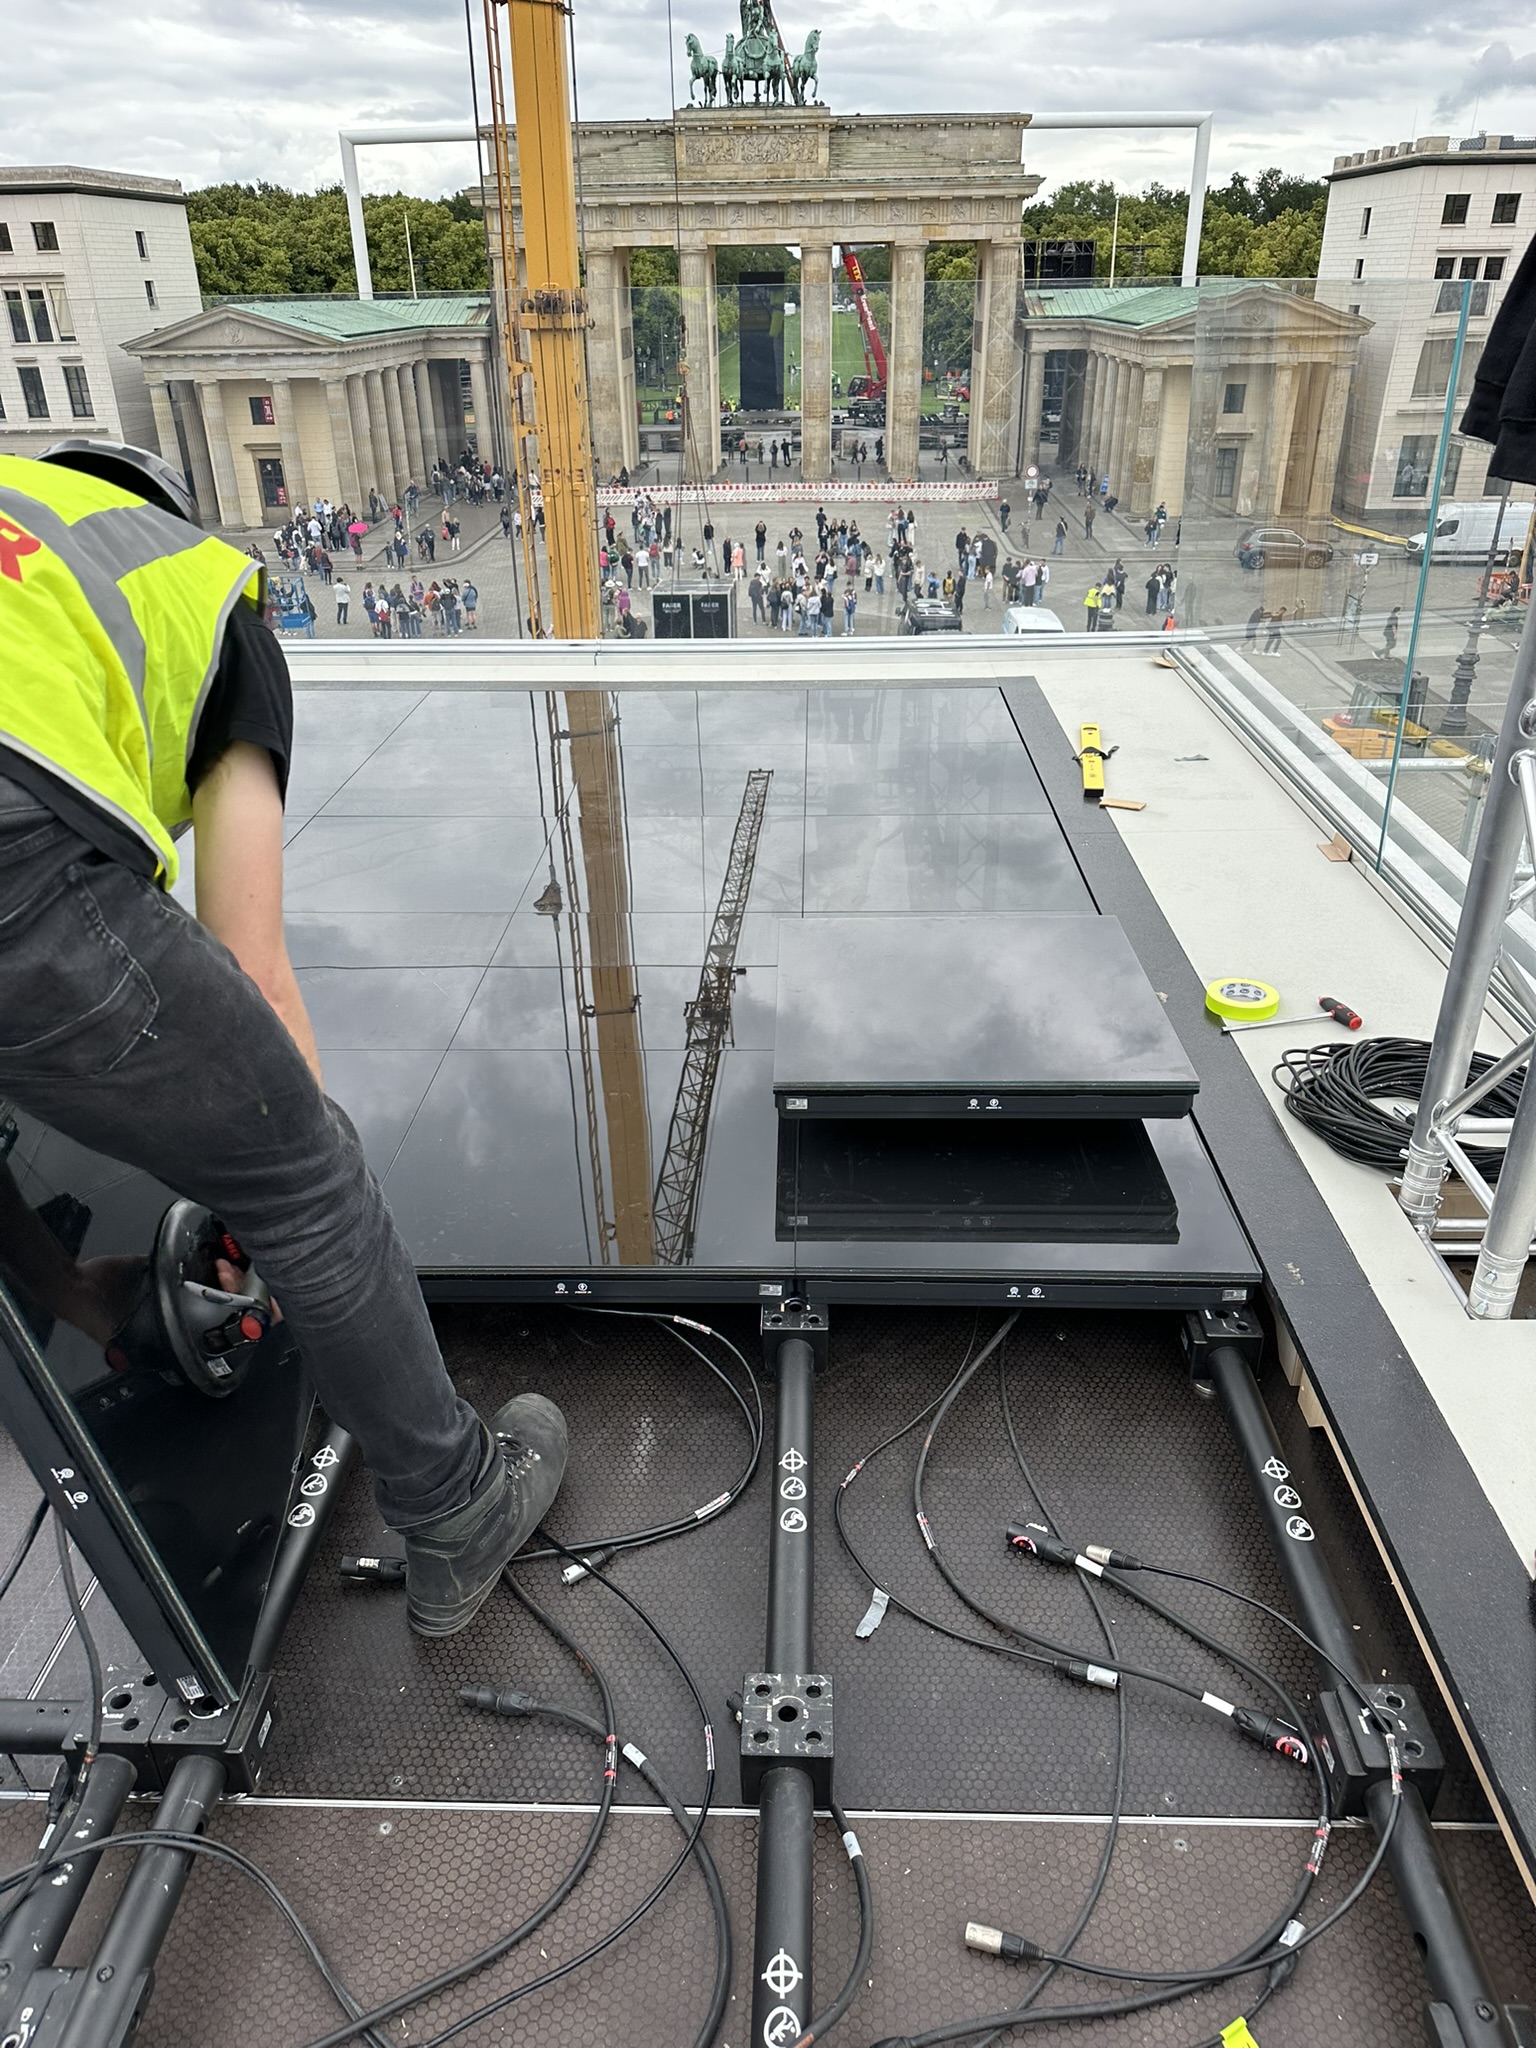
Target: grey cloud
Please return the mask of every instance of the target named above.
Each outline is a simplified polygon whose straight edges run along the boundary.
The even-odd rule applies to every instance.
[[[1436,117],[1445,120],[1481,98],[1492,99],[1502,94],[1536,86],[1536,51],[1516,57],[1507,43],[1496,43],[1489,46],[1468,66],[1459,83],[1442,94],[1435,106]]]

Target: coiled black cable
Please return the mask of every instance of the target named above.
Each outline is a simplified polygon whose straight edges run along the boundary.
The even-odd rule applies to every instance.
[[[1401,1167],[1412,1130],[1413,1115],[1382,1107],[1382,1100],[1418,1103],[1425,1083],[1430,1047],[1425,1040],[1383,1037],[1356,1042],[1332,1043],[1285,1051],[1272,1073],[1288,1111],[1338,1153],[1361,1164],[1394,1173]],[[1525,1071],[1523,1067],[1491,1089],[1477,1106],[1477,1113],[1504,1118],[1515,1115]],[[1502,1150],[1465,1144],[1468,1159],[1489,1182],[1496,1180],[1504,1155]],[[1493,1055],[1476,1052],[1471,1061],[1469,1080],[1479,1079],[1496,1063]]]

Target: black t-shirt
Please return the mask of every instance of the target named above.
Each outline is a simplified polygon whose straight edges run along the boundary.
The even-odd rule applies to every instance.
[[[219,658],[199,722],[186,778],[193,791],[232,743],[243,740],[266,748],[274,761],[280,792],[285,796],[292,748],[293,712],[291,684],[281,646],[249,604],[237,602],[226,627]],[[138,872],[153,874],[155,859],[143,840],[51,772],[6,747],[0,739],[0,772],[21,786],[100,852]]]

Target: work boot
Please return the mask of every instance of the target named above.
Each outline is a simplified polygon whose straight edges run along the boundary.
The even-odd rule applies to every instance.
[[[568,1441],[565,1420],[556,1405],[539,1394],[522,1394],[499,1410],[487,1432],[487,1446],[467,1503],[448,1514],[402,1530],[406,1557],[407,1615],[412,1628],[424,1636],[447,1636],[464,1629],[489,1596],[503,1569],[532,1535],[558,1493],[567,1461]]]

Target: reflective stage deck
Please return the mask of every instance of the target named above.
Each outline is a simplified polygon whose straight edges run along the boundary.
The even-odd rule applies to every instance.
[[[1100,1176],[1030,1162],[1027,1146],[1000,1173],[1016,1201],[994,1200],[1000,1170],[940,1174],[941,1199],[910,1198],[872,1231],[857,1224],[864,1145],[819,1158],[804,1201],[780,1152],[774,1094],[775,973],[784,923],[822,915],[949,920],[994,913],[1091,914],[1096,908],[999,691],[982,688],[751,693],[326,689],[298,692],[300,732],[290,807],[287,898],[291,949],[324,1055],[328,1086],[357,1121],[430,1292],[702,1297],[809,1286],[819,1294],[995,1300],[1042,1287],[1048,1300],[1211,1301],[1257,1280],[1257,1266],[1188,1119],[1148,1120],[1132,1161],[1111,1162],[1107,1225]],[[729,1011],[714,1036],[689,1018],[754,770],[771,774],[725,975]],[[871,984],[848,1007],[845,1036],[856,1052],[864,1003],[873,1019],[887,992]],[[1077,1219],[1054,1238],[1045,1218],[1062,1204]],[[1060,1027],[1071,1036],[1073,991],[1064,988]]]

